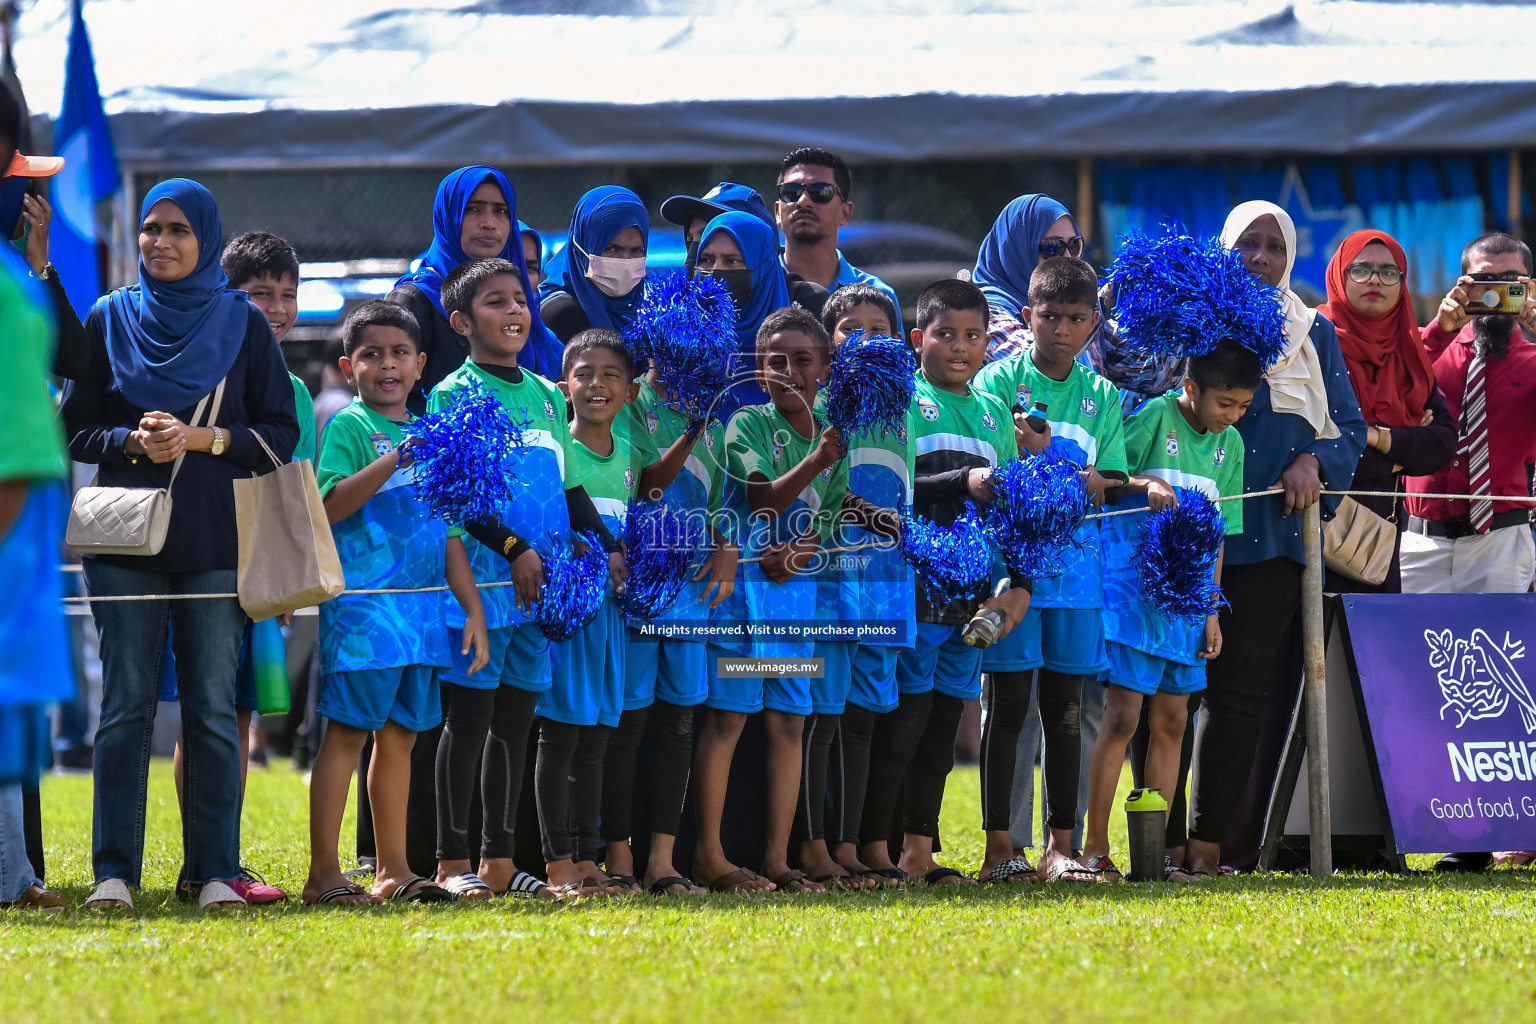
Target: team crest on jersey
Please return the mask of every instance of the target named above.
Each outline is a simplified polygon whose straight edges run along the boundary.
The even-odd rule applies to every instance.
[[[939,410],[936,404],[929,400],[925,399],[919,399],[919,405],[920,413],[924,419],[931,422],[937,420],[939,416]]]
[[[1179,447],[1177,434],[1176,430],[1170,429],[1166,435],[1165,442],[1165,450],[1169,456],[1177,456],[1179,452]]]
[[[898,424],[894,429],[894,433],[899,444],[905,445],[907,442],[907,433],[904,424]]]
[[[822,480],[826,481],[830,481],[833,470],[830,466],[824,469],[819,475]]]
[[[1081,412],[1086,416],[1096,416],[1098,411],[1096,403],[1091,397],[1085,396],[1082,400],[1080,407]]]
[[[773,462],[777,463],[781,460],[783,452],[783,446],[776,441],[773,444]]]
[[[546,399],[543,404],[543,407],[547,418],[553,420],[555,417],[555,411],[551,402]]]
[[[395,447],[389,436],[381,432],[371,434],[369,439],[372,443],[378,456],[382,457],[386,455]]]
[[[1212,462],[1214,467],[1221,467],[1225,461],[1226,455],[1226,451],[1224,447],[1218,447],[1214,450]]]
[[[712,455],[715,452],[716,444],[715,436],[712,432],[706,431],[704,437],[705,446]]]
[[[624,473],[624,485],[627,492],[633,492],[635,485],[635,478],[634,471],[632,466],[626,466]]]
[[[996,431],[996,420],[990,411],[984,411],[982,419],[983,425],[989,430]]]
[[[655,410],[653,409],[647,411],[645,415],[645,424],[648,432],[653,434],[659,429],[659,418]]]
[[[1017,389],[1017,402],[1023,409],[1031,409],[1032,391],[1032,387],[1026,384],[1020,385]]]

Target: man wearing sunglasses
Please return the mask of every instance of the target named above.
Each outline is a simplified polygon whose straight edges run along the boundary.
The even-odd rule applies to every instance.
[[[832,291],[856,283],[868,284],[886,293],[897,310],[896,336],[901,337],[900,302],[893,289],[883,281],[849,264],[838,248],[838,230],[849,222],[854,207],[851,201],[851,176],[843,158],[819,148],[798,148],[782,160],[777,185],[776,217],[785,237],[784,264],[787,272]]]

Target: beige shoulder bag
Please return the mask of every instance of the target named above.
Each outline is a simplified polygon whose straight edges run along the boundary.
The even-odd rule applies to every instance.
[[[186,454],[184,450],[175,460],[170,479],[165,488],[100,487],[95,484],[82,488],[75,494],[66,529],[65,543],[82,555],[119,555],[150,556],[158,554],[164,545],[172,513],[172,489]],[[219,414],[226,381],[221,380],[212,394],[199,402],[188,426],[211,426]],[[212,404],[205,422],[199,422],[211,399]]]
[[[1372,586],[1380,585],[1386,578],[1397,543],[1396,498],[1393,499],[1393,512],[1391,518],[1384,518],[1347,496],[1342,499],[1332,520],[1324,524],[1323,539],[1324,560],[1328,568],[1349,579]]]

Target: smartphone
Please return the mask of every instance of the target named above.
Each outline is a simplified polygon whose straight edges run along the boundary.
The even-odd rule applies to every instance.
[[[1032,430],[1038,433],[1042,432],[1047,428],[1048,423],[1045,417],[1048,412],[1048,404],[1042,401],[1034,402],[1032,410],[1026,411],[1020,403],[1016,401],[1012,409],[1013,413],[1026,416],[1026,422]]]
[[[1527,297],[1527,288],[1523,282],[1509,279],[1503,275],[1492,273],[1471,274],[1472,283],[1462,286],[1469,296],[1465,307],[1470,315],[1518,315],[1523,307]]]

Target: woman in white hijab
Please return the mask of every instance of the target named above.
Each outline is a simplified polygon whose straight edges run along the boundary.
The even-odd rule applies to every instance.
[[[1251,272],[1276,288],[1288,317],[1286,351],[1255,392],[1252,405],[1236,427],[1244,442],[1244,491],[1280,488],[1283,493],[1244,501],[1242,534],[1227,539],[1222,584],[1230,607],[1222,611],[1223,653],[1209,665],[1195,760],[1186,871],[1196,877],[1215,873],[1222,863],[1248,868],[1256,861],[1263,812],[1283,741],[1284,714],[1271,723],[1261,713],[1271,692],[1293,695],[1301,674],[1299,618],[1303,564],[1300,511],[1321,500],[1321,490],[1348,488],[1367,435],[1333,325],[1289,288],[1296,250],[1295,228],[1289,214],[1271,202],[1245,202],[1229,213],[1221,240],[1241,253]],[[1324,517],[1330,519],[1339,499],[1322,498]],[[1277,740],[1267,725],[1281,726]]]

